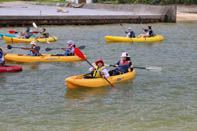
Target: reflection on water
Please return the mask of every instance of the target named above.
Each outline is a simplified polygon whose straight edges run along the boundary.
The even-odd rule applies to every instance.
[[[104,97],[107,92],[111,90],[112,89],[107,87],[93,88],[86,88],[80,87],[82,88],[71,89],[67,89],[65,94],[65,98],[70,99],[78,99],[85,100],[89,98],[91,96],[99,97],[100,98]]]

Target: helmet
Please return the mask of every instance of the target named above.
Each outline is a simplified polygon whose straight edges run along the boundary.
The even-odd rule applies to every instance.
[[[36,42],[35,41],[31,41],[30,45],[31,44],[32,45],[36,45]]]
[[[119,57],[130,57],[127,52],[123,52],[121,56]]]
[[[68,39],[67,44],[73,44],[75,43],[71,40],[69,40]]]
[[[97,65],[100,61],[104,66],[104,61],[102,59],[97,59],[99,60],[96,60],[95,64]]]
[[[128,30],[132,30],[131,26],[130,28],[129,26]]]

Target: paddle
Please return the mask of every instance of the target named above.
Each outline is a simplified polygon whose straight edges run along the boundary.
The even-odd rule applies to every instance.
[[[67,49],[65,48],[46,48],[45,51],[48,51],[61,49]],[[84,49],[86,47],[83,45],[78,47],[80,49]]]
[[[10,35],[11,34],[14,34],[19,33],[17,31],[13,30],[9,30]],[[32,31],[32,33],[36,34],[40,32],[38,31]]]
[[[134,68],[141,69],[143,69],[153,71],[158,72],[162,71],[162,67],[154,67],[156,66],[144,67],[134,66]],[[113,65],[109,64],[111,65],[107,65],[105,66],[110,66],[115,67],[115,65]]]
[[[124,30],[127,30],[126,27],[125,28],[121,22],[120,25],[120,26],[124,28]]]
[[[26,49],[23,47],[14,47],[10,45],[7,45],[8,50],[9,49],[15,48]],[[35,50],[39,51],[40,50],[40,46],[36,46],[35,49]]]
[[[82,59],[87,61],[87,62],[90,66],[94,67],[87,59],[83,53],[78,49],[80,48],[75,48],[74,51],[75,54]],[[111,87],[116,87],[105,77],[103,78],[109,83]]]
[[[156,67],[152,66],[148,67],[142,67],[134,66],[134,68],[141,69],[143,69],[153,71],[158,72],[162,71],[162,67]]]

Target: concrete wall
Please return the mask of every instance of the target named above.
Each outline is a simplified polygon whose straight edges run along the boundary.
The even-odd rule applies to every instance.
[[[165,16],[161,15],[123,15],[125,16],[119,15],[114,16],[110,15],[101,16],[95,15],[96,16],[90,15],[91,16],[86,15],[88,16],[1,16],[0,22],[0,26],[3,27],[8,26],[6,27],[13,26],[21,26],[32,25],[33,22],[36,22],[37,25],[91,25],[104,24],[131,23],[151,23],[162,22],[165,18]]]
[[[176,22],[176,15],[177,9],[176,5],[163,6],[157,5],[146,5],[138,4],[134,5],[128,4],[86,4],[82,7],[88,9],[103,9],[113,11],[126,11],[131,12],[137,15],[165,15],[165,22]]]

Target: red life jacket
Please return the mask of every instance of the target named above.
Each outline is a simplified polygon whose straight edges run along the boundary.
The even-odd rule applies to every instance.
[[[121,64],[126,65],[126,64],[130,64],[130,61],[123,61],[121,58],[120,62]]]

